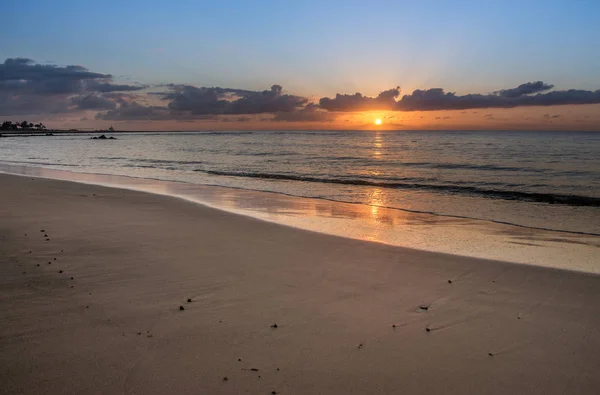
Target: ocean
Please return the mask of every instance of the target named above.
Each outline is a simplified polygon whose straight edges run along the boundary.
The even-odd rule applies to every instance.
[[[356,205],[372,212],[380,209],[433,216],[439,220],[445,218],[490,222],[526,229],[556,231],[577,235],[600,236],[600,133],[581,132],[439,131],[245,131],[241,132],[192,132],[117,133],[117,140],[90,140],[90,134],[57,135],[50,137],[10,137],[0,139],[0,160],[4,165],[3,170],[11,172],[10,166],[26,166],[72,172],[124,176],[142,179],[234,188],[239,200],[245,200],[240,191],[273,192],[281,196],[316,199],[322,202]]]

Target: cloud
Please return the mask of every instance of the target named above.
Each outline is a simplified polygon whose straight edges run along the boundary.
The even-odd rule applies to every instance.
[[[520,85],[516,88],[507,89],[488,94],[475,94],[457,95],[452,92],[446,92],[440,88],[435,88],[424,90],[417,89],[411,94],[405,95],[399,100],[395,102],[395,97],[388,94],[385,98],[381,98],[382,94],[393,90],[384,92],[376,98],[365,97],[358,93],[354,95],[343,95],[337,94],[334,99],[326,98],[321,98],[319,102],[322,108],[331,111],[354,111],[377,110],[412,111],[458,110],[485,108],[509,108],[529,106],[544,106],[578,104],[595,104],[600,103],[600,91],[572,90],[553,91],[546,93],[539,93],[553,88],[553,86],[539,81]]]
[[[114,101],[96,94],[89,94],[84,96],[78,96],[70,98],[70,103],[75,106],[79,110],[107,110],[116,109],[117,105]]]
[[[7,58],[0,66],[0,114],[7,115],[56,113],[73,111],[71,105],[74,104],[76,109],[82,109],[90,105],[105,109],[114,108],[107,100],[101,100],[97,93],[142,90],[144,86],[112,84],[113,75],[93,72],[79,65],[60,66],[36,64],[33,60],[25,58]]]
[[[555,85],[547,84],[541,81],[531,82],[525,83],[520,85],[516,88],[501,90],[493,93],[502,97],[512,98],[519,97],[526,95],[547,91],[555,87],[553,86]]]
[[[138,102],[134,101],[130,103],[126,102],[122,102],[118,108],[110,110],[104,113],[99,113],[96,115],[96,119],[117,121],[126,120],[170,120],[175,119],[167,107],[159,106],[148,106],[140,105]]]
[[[203,87],[199,88],[188,85],[172,85],[173,92],[167,94],[161,99],[170,101],[168,108],[177,112],[189,112],[196,115],[234,115],[291,112],[305,105],[309,101],[303,97],[282,93],[281,85],[273,85],[270,90],[260,91],[254,91],[226,88],[209,88]]]
[[[297,122],[333,122],[337,117],[334,113],[320,110],[318,105],[310,103],[303,108],[295,111],[287,112],[278,112],[270,121]]]
[[[337,94],[335,98],[330,98],[324,97],[319,100],[320,107],[329,111],[339,111],[343,112],[377,110],[393,110],[396,105],[396,99],[400,94],[400,88],[397,87],[392,89],[382,92],[375,98],[361,95],[361,93],[356,93],[353,95],[341,94]]]

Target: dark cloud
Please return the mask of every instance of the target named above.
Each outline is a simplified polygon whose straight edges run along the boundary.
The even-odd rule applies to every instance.
[[[375,98],[365,97],[358,93],[354,95],[336,95],[335,99],[325,98],[320,99],[321,108],[332,111],[394,110],[403,111],[461,110],[483,108],[510,108],[528,106],[544,106],[578,104],[595,104],[600,103],[600,91],[572,90],[553,91],[546,93],[538,93],[552,88],[553,86],[540,81],[523,84],[516,88],[503,90],[489,94],[475,94],[457,95],[452,92],[446,92],[440,88],[436,88],[424,90],[416,90],[411,94],[405,95],[398,101],[390,101],[390,94],[386,95],[388,100],[379,100],[382,95]]]
[[[75,106],[77,110],[107,110],[116,109],[117,105],[114,101],[102,96],[95,94],[88,94],[90,95],[72,97],[70,100],[70,103]]]
[[[536,93],[547,91],[555,87],[553,86],[555,85],[547,84],[541,81],[535,82],[530,82],[519,85],[517,88],[507,89],[494,92],[494,94],[504,97],[511,98],[519,97]]]
[[[224,88],[199,88],[187,85],[174,85],[170,87],[175,91],[165,95],[162,100],[170,100],[168,107],[172,110],[178,112],[187,112],[197,115],[234,115],[291,112],[303,106],[309,101],[305,98],[282,93],[282,87],[278,85],[273,85],[270,90],[260,91],[253,91]]]
[[[396,105],[396,99],[400,94],[400,88],[398,87],[382,92],[375,98],[361,95],[361,93],[356,93],[353,95],[342,94],[337,94],[334,99],[325,97],[320,99],[319,104],[321,108],[330,111],[338,111],[342,112],[376,110],[393,110]]]
[[[96,115],[96,119],[119,121],[122,120],[171,120],[175,118],[167,107],[157,106],[144,106],[135,101],[130,103],[126,102],[122,102],[118,108],[103,113],[99,113]]]
[[[95,94],[107,92],[132,91],[143,89],[143,86],[112,84],[112,75],[92,72],[81,66],[75,65],[61,66],[36,64],[33,60],[25,58],[7,58],[0,66],[0,114],[35,114],[68,112],[73,110],[73,104],[76,109],[111,109],[115,107],[108,99]]]
[[[338,117],[333,113],[322,110],[319,110],[319,106],[312,103],[310,103],[303,108],[295,111],[287,112],[280,112],[275,114],[271,121],[296,122],[331,122],[333,121]]]

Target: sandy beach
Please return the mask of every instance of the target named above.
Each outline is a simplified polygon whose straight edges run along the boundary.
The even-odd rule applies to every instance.
[[[76,183],[1,174],[0,186],[0,394],[241,394],[596,394],[600,392],[600,276],[420,251],[319,234],[244,217],[170,197]]]

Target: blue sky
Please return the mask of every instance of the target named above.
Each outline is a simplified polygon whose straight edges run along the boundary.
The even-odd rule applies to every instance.
[[[485,92],[534,80],[544,80],[562,88],[600,89],[600,52],[596,50],[600,39],[600,2],[579,0],[561,1],[289,1],[52,1],[10,0],[2,5],[3,23],[0,29],[0,58],[25,56],[40,62],[51,61],[60,64],[80,64],[99,72],[130,76],[143,83],[171,82],[253,89],[265,89],[276,83],[298,94],[313,95],[360,92],[372,95],[396,85],[409,89],[439,87],[458,92]]]

